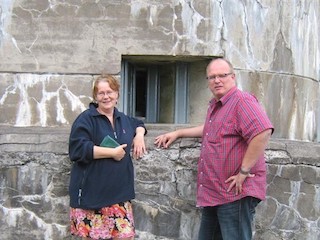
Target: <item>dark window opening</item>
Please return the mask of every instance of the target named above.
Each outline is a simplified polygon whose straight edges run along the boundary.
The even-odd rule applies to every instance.
[[[145,119],[146,117],[146,113],[147,103],[146,99],[147,91],[147,82],[148,74],[147,70],[137,70],[136,73],[136,90],[135,94],[136,98],[135,105],[136,106],[135,111],[135,116],[139,118]]]
[[[121,78],[122,92],[119,107],[122,111],[130,116],[140,118],[147,123],[166,123],[183,124],[190,123],[190,117],[194,122],[200,112],[197,101],[200,101],[196,98],[206,90],[206,81],[200,81],[200,79],[205,79],[205,66],[211,57],[181,56],[127,56],[122,57]],[[190,97],[193,102],[188,102]]]

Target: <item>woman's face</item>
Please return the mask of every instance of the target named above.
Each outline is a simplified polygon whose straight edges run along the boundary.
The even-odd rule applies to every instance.
[[[111,89],[109,83],[107,82],[99,82],[97,86],[97,91],[96,100],[98,104],[98,108],[105,111],[113,109],[117,103],[117,101],[119,96],[118,92]]]

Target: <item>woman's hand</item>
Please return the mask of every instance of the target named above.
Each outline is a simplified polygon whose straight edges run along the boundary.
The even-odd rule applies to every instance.
[[[136,134],[136,135],[133,140],[133,151],[132,149],[133,157],[134,159],[138,159],[142,157],[146,152],[146,148],[144,138],[144,134]]]
[[[127,146],[127,144],[123,144],[115,148],[113,148],[113,158],[117,161],[118,161],[122,160],[125,155],[126,151],[125,153],[125,149]]]

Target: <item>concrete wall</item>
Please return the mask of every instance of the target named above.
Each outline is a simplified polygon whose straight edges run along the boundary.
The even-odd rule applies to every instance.
[[[53,239],[57,240],[70,239],[68,215],[69,206],[68,187],[70,168],[70,163],[67,154],[69,128],[15,128],[1,127],[0,142],[0,225],[1,239]],[[181,240],[196,239],[198,231],[200,215],[199,209],[195,208],[195,196],[197,161],[199,155],[200,145],[198,139],[184,139],[175,143],[167,150],[161,150],[154,147],[153,142],[155,136],[162,132],[175,129],[171,126],[155,126],[148,126],[149,131],[147,139],[148,153],[145,157],[135,162],[136,178],[136,198],[133,203],[135,220],[138,240],[169,239]],[[315,143],[272,139],[266,152],[268,167],[268,177],[267,200],[258,205],[255,221],[255,239],[266,240],[292,239],[301,240],[318,240],[320,236],[320,210],[319,206],[320,188],[320,145]]]
[[[210,57],[225,56],[235,65],[239,87],[256,94],[266,109],[276,128],[275,137],[295,140],[316,141],[319,126],[320,60],[319,35],[320,1],[297,1],[286,0],[280,1],[197,0],[157,1],[122,0],[114,1],[52,1],[0,0],[0,111],[7,113],[0,116],[0,124],[12,126],[69,126],[77,115],[86,107],[89,100],[92,76],[105,71],[120,76],[122,57],[130,55],[180,57],[200,56]],[[193,71],[191,86],[197,85],[200,97],[190,98],[190,113],[198,106],[206,105],[209,96],[204,79],[205,65],[199,70]],[[191,124],[201,122],[205,112],[200,110],[190,117]]]
[[[94,75],[106,72],[121,77],[122,56],[207,57],[225,56],[235,65],[239,88],[255,93],[262,103],[275,126],[275,133],[267,151],[268,163],[268,199],[258,207],[256,222],[256,239],[319,239],[319,205],[320,195],[319,150],[320,114],[320,59],[319,36],[320,2],[305,0],[260,1],[216,0],[183,0],[143,1],[139,0],[95,1],[0,0],[0,212],[1,239],[69,239],[68,220],[68,200],[67,189],[70,167],[67,152],[67,142],[70,126],[77,115],[86,108],[91,99],[91,86]],[[199,143],[195,140],[182,140],[166,151],[153,148],[153,137],[158,133],[174,129],[172,125],[151,125],[148,140],[149,154],[136,163],[136,185],[135,216],[139,239],[195,239],[199,222],[199,213],[194,204],[196,162],[199,151]],[[205,72],[204,65],[194,65],[190,73],[192,77],[189,107],[191,124],[201,122],[205,113],[207,99],[211,96],[202,80]]]

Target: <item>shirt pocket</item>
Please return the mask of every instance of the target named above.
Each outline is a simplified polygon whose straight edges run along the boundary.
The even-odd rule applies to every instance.
[[[237,136],[238,134],[235,123],[232,121],[227,121],[225,122],[214,122],[212,125],[212,127],[210,127],[206,135],[207,135],[208,142],[213,143],[221,142],[223,138]]]
[[[206,134],[205,134],[208,140],[208,142],[212,143],[216,143],[220,141],[220,134],[223,122],[214,122],[209,125],[207,129]]]
[[[239,136],[239,132],[237,131],[236,124],[231,120],[229,121],[227,121],[223,123],[221,128],[220,135],[221,138],[230,138],[234,137]]]

